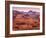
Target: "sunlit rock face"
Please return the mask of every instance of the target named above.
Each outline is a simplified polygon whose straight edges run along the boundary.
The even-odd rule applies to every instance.
[[[13,13],[13,30],[31,30],[36,29],[34,30],[40,29],[40,13],[38,12],[29,10],[28,12],[20,11],[14,10]]]

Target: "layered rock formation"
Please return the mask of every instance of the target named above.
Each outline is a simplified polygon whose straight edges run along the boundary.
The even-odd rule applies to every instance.
[[[40,29],[40,16],[39,12],[34,12],[30,10],[31,11],[26,12],[20,11],[22,12],[18,11],[14,10],[16,11],[13,11],[13,30],[32,30],[36,29],[34,30]]]

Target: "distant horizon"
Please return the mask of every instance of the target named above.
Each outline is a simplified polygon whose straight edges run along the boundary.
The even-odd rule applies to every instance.
[[[12,10],[14,11],[25,12],[29,12],[30,11],[34,12],[38,12],[36,11],[29,10],[27,11],[25,11],[21,10],[23,11],[17,10]]]
[[[30,10],[38,12],[40,12],[40,9],[38,8],[30,8],[24,7],[26,8],[20,7],[13,7],[13,10],[15,10],[27,12]]]
[[[29,14],[34,14],[34,13],[38,15],[40,15],[40,12],[38,12],[30,10],[27,12],[23,11],[13,10],[13,13],[18,13]]]

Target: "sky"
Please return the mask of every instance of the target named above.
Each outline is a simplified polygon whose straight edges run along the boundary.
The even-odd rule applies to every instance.
[[[30,10],[38,12],[41,10],[39,8],[35,8],[23,7],[13,7],[13,10],[15,10],[27,12]]]

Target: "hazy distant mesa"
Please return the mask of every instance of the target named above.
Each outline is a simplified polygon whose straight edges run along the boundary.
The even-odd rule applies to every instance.
[[[33,11],[29,10],[28,12],[21,11],[13,10],[13,16],[19,15],[18,16],[18,18],[23,17],[27,18],[25,17],[29,18],[32,17],[36,17],[40,15],[40,12]]]

